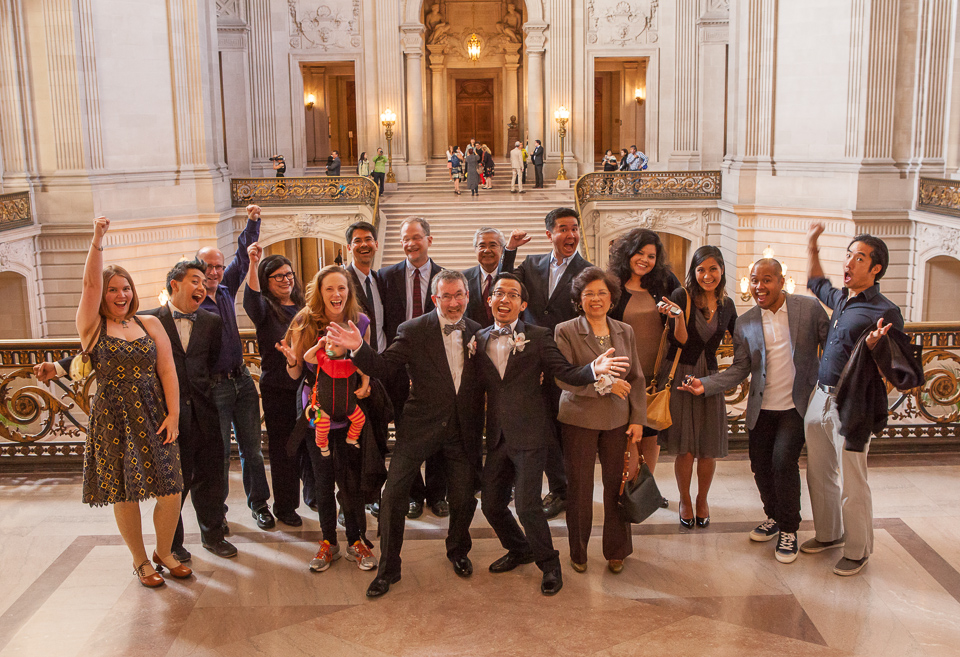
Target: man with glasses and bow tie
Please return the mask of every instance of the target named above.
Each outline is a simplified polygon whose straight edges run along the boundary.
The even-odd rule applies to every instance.
[[[222,322],[219,316],[200,308],[207,294],[204,285],[206,264],[198,260],[178,262],[166,276],[166,288],[170,297],[168,302],[158,308],[140,312],[158,317],[170,339],[180,392],[179,436],[178,441],[184,485],[183,501],[189,492],[197,517],[203,547],[221,558],[236,557],[237,549],[224,538],[224,448],[217,409],[212,396],[212,374],[220,355]],[[182,562],[191,557],[184,547],[184,531],[181,519],[174,537],[172,553]]]
[[[358,328],[351,322],[345,328],[332,323],[327,330],[327,341],[350,350],[354,364],[369,376],[384,379],[405,370],[411,382],[410,392],[396,426],[396,441],[380,507],[381,559],[378,574],[367,590],[367,597],[379,597],[401,578],[401,550],[410,490],[424,462],[432,456],[442,454],[446,466],[450,520],[445,552],[458,576],[469,577],[474,570],[468,555],[472,545],[469,529],[477,504],[473,489],[481,467],[483,417],[483,398],[477,375],[474,335],[480,326],[463,316],[469,299],[466,280],[461,272],[443,270],[432,279],[431,290],[435,310],[400,324],[393,342],[381,355],[364,342]]]
[[[535,562],[542,572],[541,592],[547,596],[556,594],[562,586],[559,552],[553,548],[547,517],[540,500],[541,483],[553,434],[549,402],[541,378],[557,378],[570,385],[582,386],[594,383],[598,374],[621,374],[629,369],[629,357],[613,357],[614,350],[610,349],[591,363],[581,367],[570,364],[557,347],[550,329],[526,323],[519,318],[529,302],[526,287],[512,274],[502,273],[496,279],[489,303],[493,312],[494,324],[477,332],[476,353],[478,372],[486,393],[487,456],[483,471],[481,500],[483,513],[508,553],[489,566],[492,573],[508,572],[520,565]],[[515,486],[515,505],[522,529],[508,508],[511,486]]]

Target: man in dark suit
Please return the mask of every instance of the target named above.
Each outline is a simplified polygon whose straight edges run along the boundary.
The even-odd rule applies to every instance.
[[[379,354],[387,347],[387,340],[384,328],[384,306],[381,294],[382,290],[377,272],[372,269],[378,248],[376,229],[373,225],[365,221],[352,223],[346,230],[347,249],[352,256],[352,262],[345,267],[346,272],[353,282],[362,311],[370,318],[370,344]]]
[[[535,188],[543,188],[544,186],[543,172],[544,156],[544,151],[541,142],[538,138],[535,142],[536,146],[531,154],[531,160],[535,169]]]
[[[479,264],[463,272],[468,282],[468,290],[470,297],[467,309],[466,316],[475,321],[483,327],[490,326],[493,322],[493,314],[489,302],[494,280],[500,272],[500,262],[506,240],[500,230],[490,227],[482,227],[476,231],[473,243]]]
[[[589,365],[581,367],[571,365],[558,349],[551,330],[522,322],[518,317],[527,305],[527,291],[516,276],[502,273],[497,279],[490,301],[495,320],[494,325],[480,330],[477,335],[476,352],[478,372],[486,393],[487,456],[484,467],[481,499],[483,513],[508,553],[489,566],[492,573],[506,572],[534,560],[543,573],[541,593],[554,596],[562,586],[559,553],[553,547],[549,526],[540,499],[541,482],[550,444],[554,441],[548,400],[544,395],[541,377],[552,379],[556,376],[569,385],[582,386],[595,382],[597,374],[625,372],[629,366],[629,357],[612,358],[612,348]],[[523,526],[523,531],[508,508],[511,488],[514,484],[517,514]]]
[[[571,288],[574,277],[591,264],[578,253],[580,230],[578,213],[573,208],[557,208],[547,214],[545,220],[546,234],[553,245],[553,251],[548,254],[528,256],[518,267],[514,267],[517,249],[531,240],[525,231],[514,230],[506,247],[501,265],[501,271],[515,274],[528,290],[529,301],[523,316],[525,323],[543,326],[553,332],[557,324],[574,318],[577,314],[571,298]],[[554,421],[555,437],[545,469],[550,491],[543,501],[548,518],[556,517],[565,507],[566,479],[559,439],[559,427]],[[546,383],[554,420],[559,412],[560,390],[550,378]]]
[[[476,371],[475,344],[472,339],[480,326],[463,316],[468,300],[465,277],[459,272],[444,270],[434,278],[431,288],[438,309],[399,325],[394,342],[380,355],[364,343],[358,329],[351,323],[345,328],[331,323],[327,333],[328,341],[352,350],[353,362],[365,373],[381,379],[404,370],[412,382],[412,389],[397,423],[397,438],[381,503],[381,560],[378,574],[367,590],[368,597],[382,596],[401,578],[401,550],[410,489],[425,459],[442,453],[448,476],[450,515],[446,552],[458,576],[469,577],[474,569],[468,555],[472,544],[469,529],[476,507],[475,484],[480,468],[483,424],[483,398]]]
[[[189,490],[200,528],[203,547],[217,555],[226,558],[236,556],[237,549],[224,538],[223,526],[225,521],[223,500],[224,478],[224,446],[219,423],[219,414],[212,398],[212,372],[220,356],[222,322],[218,315],[199,308],[206,296],[204,285],[206,264],[199,260],[178,262],[167,275],[166,289],[170,297],[169,302],[161,307],[139,313],[158,317],[170,339],[180,391],[179,445],[184,483],[184,501]],[[189,560],[190,555],[183,546],[184,532],[181,519],[174,538],[172,551],[179,561]]]
[[[428,293],[433,279],[442,269],[430,259],[428,254],[432,239],[429,223],[421,217],[411,216],[404,220],[400,229],[401,242],[406,256],[402,262],[380,269],[378,275],[384,307],[383,325],[388,347],[394,341],[401,323],[418,317],[435,309],[434,302]],[[442,455],[438,454],[427,462],[425,470],[426,481],[418,476],[414,483],[409,504],[408,517],[414,519],[421,516],[425,502],[439,518],[449,514]],[[392,403],[397,418],[401,417],[409,389],[409,379],[401,368],[390,379],[382,379]]]

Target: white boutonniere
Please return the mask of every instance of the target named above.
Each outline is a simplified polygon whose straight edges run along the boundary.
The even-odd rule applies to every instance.
[[[531,340],[525,339],[524,333],[515,333],[512,338],[508,338],[508,344],[512,349],[511,353],[515,354],[524,350],[525,346]]]
[[[614,377],[609,374],[602,374],[594,384],[594,388],[599,395],[605,395],[611,392],[613,384],[615,380]]]
[[[474,334],[471,338],[467,345],[468,354],[468,358],[472,358],[476,353],[477,345],[476,335]]]

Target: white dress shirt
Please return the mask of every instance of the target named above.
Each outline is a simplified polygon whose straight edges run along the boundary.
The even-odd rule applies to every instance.
[[[503,336],[496,339],[488,339],[486,347],[486,352],[488,356],[498,369],[501,379],[503,379],[509,359],[511,348],[507,337]],[[516,327],[519,318],[507,326],[512,334],[516,332]],[[494,322],[494,329],[500,329],[505,327],[498,322]]]
[[[549,286],[548,295],[551,297],[558,282],[563,275],[573,256],[563,259],[558,259],[555,250],[550,254],[549,275]]]
[[[766,410],[781,411],[796,408],[792,396],[796,370],[794,365],[786,301],[775,313],[761,308],[761,312],[765,350],[765,363],[766,371],[765,384],[760,408]]]
[[[406,297],[406,313],[405,320],[413,319],[413,291],[414,271],[418,269],[412,265],[409,259],[405,259],[405,271],[406,275],[405,279]],[[421,299],[424,311],[426,314],[426,308],[429,297],[429,287],[431,267],[432,261],[428,258],[427,262],[419,268],[421,279]]]
[[[187,351],[191,335],[194,322],[187,319],[181,319],[174,319],[175,324],[180,338],[182,347],[185,353]],[[168,300],[168,307],[171,313],[178,312],[182,313],[185,312],[174,306],[173,302]]]
[[[354,265],[353,270],[359,280],[361,289],[366,295],[366,280],[369,276],[372,295],[373,298],[367,300],[372,304],[376,322],[376,333],[378,352],[382,352],[387,346],[387,340],[383,329],[384,323],[384,312],[376,278],[364,273]]]
[[[448,336],[443,333],[443,327],[454,323],[443,316],[438,309],[436,311],[440,322],[441,336],[443,340],[451,375],[457,392],[459,391],[464,363],[463,342],[463,332],[459,330],[452,331]]]

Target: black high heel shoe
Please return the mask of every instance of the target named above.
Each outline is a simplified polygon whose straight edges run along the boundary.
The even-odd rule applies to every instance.
[[[710,523],[710,518],[711,517],[707,516],[702,518],[700,517],[695,517],[695,523],[698,528],[706,528]]]
[[[690,529],[694,528],[695,522],[695,518],[686,519],[681,516],[680,515],[679,520],[681,526],[685,528]]]

